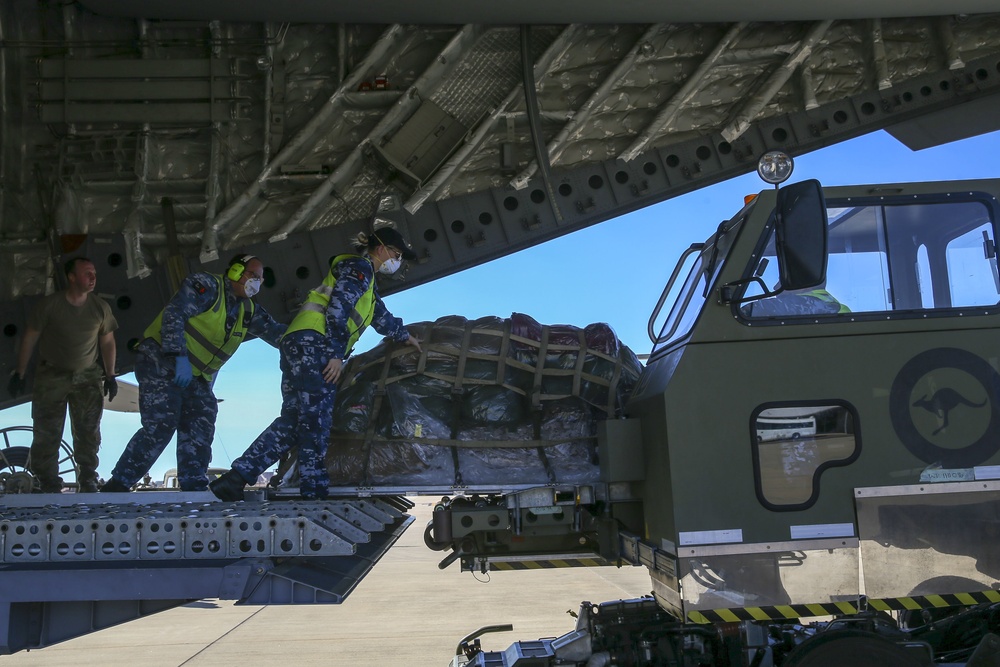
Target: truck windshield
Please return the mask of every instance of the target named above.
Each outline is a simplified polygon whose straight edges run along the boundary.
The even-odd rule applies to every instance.
[[[968,192],[963,196],[952,194],[947,201],[931,196],[895,201],[885,198],[870,202],[828,200],[829,254],[826,284],[810,289],[790,292],[744,304],[739,311],[744,318],[776,321],[797,316],[843,318],[864,318],[864,313],[894,312],[905,318],[905,311],[922,311],[913,316],[925,316],[926,310],[995,307],[1000,296],[1000,277],[997,273],[994,220],[991,202],[987,196]],[[752,268],[771,289],[779,289],[773,232],[759,260]],[[745,297],[761,293],[758,285],[750,285]]]

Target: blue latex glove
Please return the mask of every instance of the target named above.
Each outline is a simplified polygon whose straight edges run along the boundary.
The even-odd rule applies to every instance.
[[[175,369],[174,384],[183,388],[188,386],[191,382],[193,378],[193,373],[191,364],[186,354],[176,357]]]

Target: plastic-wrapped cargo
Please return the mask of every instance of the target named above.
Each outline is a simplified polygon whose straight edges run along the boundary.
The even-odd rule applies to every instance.
[[[514,312],[510,318],[486,317],[471,321],[457,315],[407,326],[422,342],[422,352],[387,341],[365,353],[353,357],[345,367],[334,408],[332,432],[326,460],[332,486],[381,486],[434,487],[596,482],[599,478],[596,441],[597,421],[619,415],[642,369],[638,359],[607,324],[545,326],[528,316]]]

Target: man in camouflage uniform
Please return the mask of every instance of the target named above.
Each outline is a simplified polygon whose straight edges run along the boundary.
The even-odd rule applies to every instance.
[[[321,285],[310,292],[281,342],[280,357],[283,402],[280,415],[233,464],[232,469],[210,485],[214,494],[224,501],[242,500],[244,484],[255,482],[261,473],[293,447],[297,446],[301,495],[308,499],[327,498],[329,483],[325,462],[337,381],[340,377],[344,361],[365,328],[370,324],[380,333],[392,339],[420,349],[419,340],[409,334],[400,320],[389,313],[375,290],[375,271],[390,274],[397,270],[402,260],[416,257],[399,232],[391,228],[381,228],[370,237],[359,236],[359,249],[366,247],[364,255],[339,255],[333,259],[328,275]]]
[[[66,289],[45,297],[31,312],[8,388],[14,398],[23,391],[25,372],[37,343],[39,354],[32,399],[33,437],[29,467],[39,483],[41,492],[61,492],[64,482],[58,475],[59,450],[68,406],[73,437],[73,452],[79,471],[77,482],[79,492],[96,492],[103,395],[113,399],[117,392],[115,376],[116,348],[114,333],[118,325],[107,302],[93,293],[96,286],[96,268],[90,260],[80,257],[67,261],[64,267],[68,285]],[[103,370],[98,361],[98,349],[103,361]]]
[[[752,317],[775,317],[797,315],[826,315],[850,313],[850,308],[842,303],[826,290],[824,284],[815,288],[793,291],[785,291],[775,296],[751,302],[741,308],[745,316]]]
[[[259,291],[264,267],[258,258],[248,255],[233,258],[225,276],[198,272],[186,278],[178,291],[144,334],[145,338],[138,346],[135,372],[139,387],[139,404],[142,426],[130,440],[102,492],[126,492],[149,470],[176,431],[178,481],[182,491],[202,491],[208,488],[207,470],[210,463],[218,406],[213,390],[214,376],[250,333],[277,348],[285,327],[250,299]]]

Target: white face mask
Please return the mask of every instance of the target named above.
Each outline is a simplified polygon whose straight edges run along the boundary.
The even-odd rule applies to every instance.
[[[393,257],[388,259],[384,262],[383,262],[379,268],[379,272],[385,274],[393,274],[398,270],[401,264],[401,259]]]
[[[258,293],[262,282],[260,278],[248,278],[246,282],[242,285],[247,298],[251,298]]]

